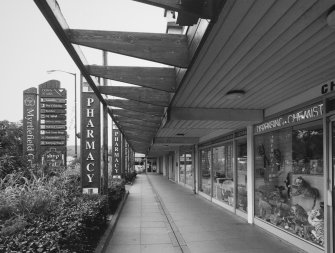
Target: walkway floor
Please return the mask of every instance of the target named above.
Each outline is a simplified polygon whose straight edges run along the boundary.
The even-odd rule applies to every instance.
[[[105,252],[112,253],[218,253],[285,253],[302,252],[294,246],[286,243],[258,228],[247,223],[236,216],[195,194],[190,190],[171,182],[161,175],[149,174],[139,174],[134,184],[130,189],[130,192],[112,237]]]

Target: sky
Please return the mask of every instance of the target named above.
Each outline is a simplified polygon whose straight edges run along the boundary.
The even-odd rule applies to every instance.
[[[0,28],[2,32],[0,51],[0,72],[1,76],[0,107],[0,120],[8,120],[14,122],[21,120],[23,116],[23,110],[22,95],[24,90],[38,85],[52,79],[60,80],[62,88],[66,88],[68,95],[67,105],[68,111],[68,133],[74,129],[74,79],[73,75],[60,72],[47,73],[48,70],[61,70],[77,74],[77,81],[79,86],[79,71],[69,55],[51,28],[33,0],[0,0]],[[162,9],[129,0],[58,0],[62,13],[70,28],[77,29],[86,29],[120,31],[149,32],[165,33],[166,27],[166,20]],[[108,65],[151,66],[157,66],[157,64],[129,57],[108,53]],[[100,50],[84,48],[82,49],[89,64],[102,64],[102,54]],[[79,108],[79,93],[77,93],[78,109],[77,114],[80,115]],[[74,141],[70,132],[69,145]]]

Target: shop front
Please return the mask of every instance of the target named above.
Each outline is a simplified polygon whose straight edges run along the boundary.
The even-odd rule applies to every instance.
[[[291,110],[292,111],[266,121],[254,127],[254,223],[270,231],[309,252],[323,252],[327,246],[327,235],[331,230],[327,217],[329,217],[327,194],[328,165],[327,158],[327,139],[328,137],[324,101]]]
[[[236,132],[219,138],[209,143],[202,144],[199,148],[199,177],[198,184],[199,194],[217,204],[245,218],[247,213],[247,149],[246,130]]]

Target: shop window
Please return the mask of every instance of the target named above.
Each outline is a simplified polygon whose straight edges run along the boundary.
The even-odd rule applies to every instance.
[[[232,142],[218,147],[213,147],[213,197],[234,207],[234,193],[233,160],[233,147]]]
[[[236,143],[237,148],[236,152],[237,156],[236,161],[237,159],[236,165],[237,163],[237,196],[236,194],[237,199],[236,201],[237,205],[236,208],[242,211],[246,212],[247,210],[247,140],[245,139],[241,139],[243,140],[238,140]]]
[[[211,166],[212,168],[211,150],[209,149],[205,149],[200,151],[201,164],[200,165],[200,175],[201,173],[200,182],[200,191],[201,191],[208,195],[211,195],[211,173],[212,171]]]
[[[260,218],[280,228],[296,235],[318,245],[323,246],[324,240],[323,232],[324,228],[323,203],[324,198],[323,185],[323,133],[322,122],[307,125],[286,129],[255,136],[255,215]]]
[[[181,154],[180,156],[179,163],[179,182],[185,183],[185,154]]]
[[[194,183],[193,173],[192,164],[192,154],[190,153],[186,153],[185,156],[185,164],[186,180],[186,184],[192,187],[193,187]]]

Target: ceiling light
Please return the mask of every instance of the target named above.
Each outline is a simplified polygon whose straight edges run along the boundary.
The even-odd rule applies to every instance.
[[[329,27],[335,29],[335,4],[329,11],[328,15],[327,16],[327,23]]]
[[[245,95],[245,91],[241,90],[232,90],[228,92],[227,92],[225,96],[226,99],[240,99]]]

